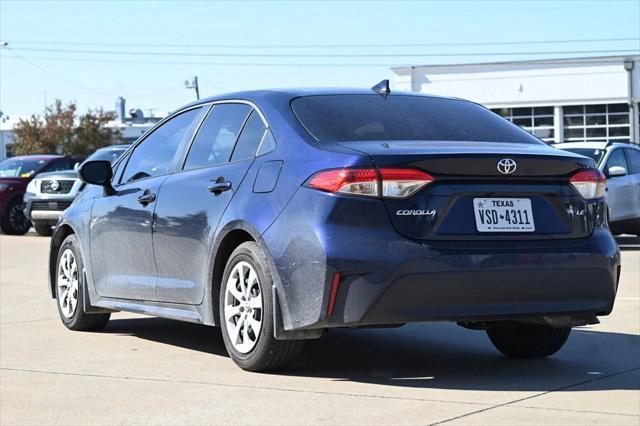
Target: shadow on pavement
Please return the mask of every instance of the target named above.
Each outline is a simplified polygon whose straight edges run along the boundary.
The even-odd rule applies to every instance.
[[[615,238],[618,245],[621,251],[634,250],[640,250],[640,237],[636,236],[628,235],[624,235],[620,236],[616,236]]]
[[[466,390],[544,391],[563,387],[568,383],[590,382],[589,388],[595,390],[630,389],[640,391],[640,336],[636,335],[597,331],[598,326],[575,329],[565,347],[553,357],[539,360],[518,360],[506,358],[494,349],[484,332],[467,330],[450,323],[432,323],[428,324],[413,324],[394,329],[335,329],[319,339],[307,341],[304,349],[297,361],[282,375],[326,378],[390,386]],[[114,319],[109,324],[107,332],[131,335],[144,339],[227,357],[220,330],[216,328],[157,318],[139,319]],[[631,377],[591,381],[602,376],[637,369]],[[579,390],[571,387],[565,391]]]

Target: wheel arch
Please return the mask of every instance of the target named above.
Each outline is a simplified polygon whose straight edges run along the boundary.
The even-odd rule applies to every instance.
[[[212,323],[219,326],[219,301],[221,284],[226,264],[233,251],[241,244],[248,241],[258,242],[260,239],[260,234],[249,224],[243,221],[235,221],[226,225],[219,234],[211,258],[212,260],[209,269],[210,296],[208,299],[211,304]]]

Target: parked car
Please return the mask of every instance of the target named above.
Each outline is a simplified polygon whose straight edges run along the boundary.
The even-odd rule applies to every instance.
[[[63,214],[50,243],[50,290],[64,325],[73,330],[104,329],[112,311],[128,311],[221,327],[225,346],[232,359],[244,370],[261,371],[284,367],[298,353],[304,339],[318,338],[330,328],[392,326],[425,321],[453,321],[467,328],[486,331],[493,344],[507,356],[531,358],[547,357],[562,348],[574,326],[598,323],[597,317],[612,312],[619,274],[620,252],[606,224],[605,178],[591,159],[554,148],[481,106],[464,100],[405,93],[389,93],[386,83],[369,90],[287,90],[244,92],[204,99],[177,110],[150,130],[117,162],[87,161],[78,172],[89,185]]]
[[[607,178],[605,197],[609,208],[609,223],[613,234],[631,234],[640,235],[640,147],[634,144],[624,143],[589,142],[572,142],[553,145],[557,148],[589,157],[595,161],[599,169]]]
[[[43,236],[52,236],[52,226],[56,224],[62,212],[69,207],[77,195],[86,186],[79,178],[76,170],[63,170],[54,172],[42,173],[28,183],[24,197],[24,214],[32,223],[37,233]],[[113,145],[99,149],[90,156],[87,161],[105,160],[113,163],[131,145]]]
[[[26,233],[32,225],[23,213],[23,196],[29,182],[39,173],[49,171],[65,170],[71,168],[82,159],[70,156],[65,157],[53,155],[34,155],[28,156],[11,157],[0,162],[0,228],[4,234],[21,235]]]

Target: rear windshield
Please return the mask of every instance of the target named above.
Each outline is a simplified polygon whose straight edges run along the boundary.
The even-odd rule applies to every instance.
[[[574,153],[588,157],[592,158],[596,164],[599,164],[601,160],[605,153],[605,150],[601,149],[587,148],[561,148],[562,149]]]
[[[385,99],[382,95],[372,94],[370,95],[316,95],[297,98],[292,101],[291,106],[298,119],[314,138],[322,142],[365,141],[402,141],[413,140],[436,141],[473,141],[531,143],[538,144],[543,142],[489,110],[474,103],[460,100],[415,96],[389,96]]]

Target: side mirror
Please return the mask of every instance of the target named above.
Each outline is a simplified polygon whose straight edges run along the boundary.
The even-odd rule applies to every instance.
[[[88,184],[103,186],[106,195],[114,195],[116,192],[111,183],[113,175],[110,162],[108,161],[88,161],[81,165],[78,171],[79,176],[82,181]]]
[[[621,166],[613,166],[608,168],[607,173],[609,177],[625,176],[628,173],[626,168]]]

